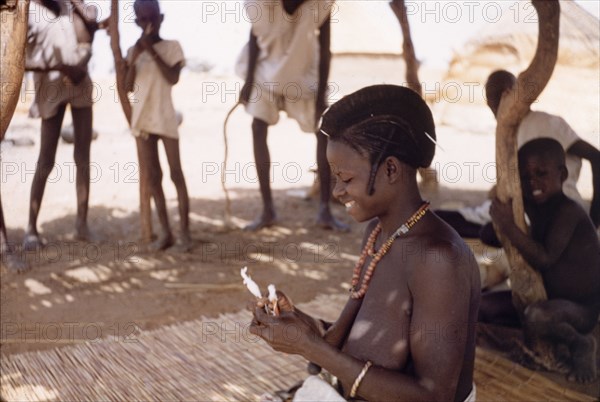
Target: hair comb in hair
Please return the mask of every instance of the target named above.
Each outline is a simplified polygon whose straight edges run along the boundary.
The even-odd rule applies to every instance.
[[[346,130],[367,120],[381,116],[394,117],[393,121],[404,121],[410,128],[406,134],[411,134],[413,138],[418,167],[429,167],[434,155],[436,142],[435,126],[430,109],[420,95],[408,88],[394,85],[375,85],[364,88],[344,97],[327,109],[322,118],[320,131],[333,140],[339,139]]]

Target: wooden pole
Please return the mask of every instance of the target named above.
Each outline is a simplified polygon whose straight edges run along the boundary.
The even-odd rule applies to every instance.
[[[420,64],[416,56],[412,39],[405,0],[393,0],[389,3],[400,24],[403,37],[403,57],[405,61],[406,69],[406,83],[407,87],[413,90],[423,97],[422,86],[418,74]],[[435,168],[429,167],[425,168],[419,168],[418,171],[423,181],[433,187],[437,188],[437,173]]]
[[[533,0],[532,3],[537,12],[539,20],[539,37],[536,52],[530,66],[519,75],[515,87],[503,96],[498,109],[496,135],[496,154],[498,185],[497,194],[500,200],[505,202],[512,199],[515,222],[521,230],[526,231],[520,180],[518,172],[517,155],[517,130],[521,121],[530,110],[530,106],[546,86],[554,70],[558,52],[560,8],[558,0]],[[515,307],[521,314],[527,305],[547,298],[540,274],[529,266],[509,240],[496,230],[506,252],[511,268],[510,277]]]
[[[27,36],[29,5],[29,0],[8,0],[0,9],[0,59],[1,63],[0,68],[0,138],[3,139],[16,107],[19,98],[24,72],[26,40]]]
[[[407,86],[422,96],[422,87],[418,76],[419,64],[418,60],[417,60],[412,40],[405,2],[404,0],[392,0],[390,5],[400,24],[403,37],[403,55],[406,66],[406,74]]]
[[[109,18],[109,31],[111,48],[115,64],[117,91],[122,108],[128,123],[131,124],[131,106],[125,88],[125,75],[124,60],[120,48],[120,38],[118,26],[119,22],[119,9],[118,0],[111,0],[111,14]],[[136,136],[136,145],[138,158],[140,191],[140,207],[141,235],[142,241],[149,242],[152,238],[152,225],[151,216],[150,193],[148,182],[148,178],[147,167],[144,160],[141,156],[141,149],[140,138]]]

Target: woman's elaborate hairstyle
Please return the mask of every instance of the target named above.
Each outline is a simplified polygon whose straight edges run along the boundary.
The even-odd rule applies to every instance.
[[[435,152],[435,126],[431,112],[423,99],[414,91],[406,87],[391,85],[375,85],[360,90],[344,97],[329,108],[323,115],[320,129],[321,133],[328,136],[330,140],[344,143],[363,155],[368,157],[372,166],[368,190],[370,196],[374,191],[374,181],[378,168],[387,157],[392,156],[415,169],[430,166]]]

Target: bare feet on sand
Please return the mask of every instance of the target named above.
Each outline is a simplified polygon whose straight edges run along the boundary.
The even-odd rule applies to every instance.
[[[15,254],[12,252],[8,251],[2,253],[2,257],[1,259],[2,265],[6,268],[8,272],[13,273],[21,273],[27,271],[30,267],[26,262],[22,260]]]
[[[253,222],[244,227],[243,231],[257,231],[275,225],[277,221],[276,215],[274,211],[270,211],[264,210],[260,217]]]
[[[169,249],[169,251],[172,251],[178,253],[187,253],[191,251],[193,247],[193,242],[190,235],[188,234],[182,234],[181,236],[175,244],[174,246]]]
[[[158,236],[157,240],[154,241],[148,245],[148,251],[153,252],[164,250],[172,246],[173,244],[173,237],[171,233],[163,233]]]
[[[75,240],[78,240],[87,242],[91,243],[95,243],[99,242],[99,238],[98,237],[95,233],[90,231],[87,225],[77,225],[75,231]]]
[[[46,243],[41,239],[40,235],[36,232],[28,232],[25,236],[23,242],[23,251],[35,251],[40,249],[44,247]]]

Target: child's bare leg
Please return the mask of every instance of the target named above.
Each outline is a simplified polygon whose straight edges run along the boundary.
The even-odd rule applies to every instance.
[[[22,272],[28,269],[28,265],[17,256],[13,252],[8,242],[8,240],[1,201],[0,199],[0,245],[1,261],[2,265],[6,266],[9,272],[18,273]]]
[[[593,381],[596,377],[596,342],[591,333],[598,319],[598,310],[590,308],[565,300],[556,299],[532,304],[525,309],[525,331],[526,339],[530,340],[539,338],[547,340],[557,345],[562,344],[566,345],[570,352],[571,362],[561,362],[570,367],[571,371],[567,378],[572,381],[585,382]]]
[[[148,178],[150,190],[155,204],[160,225],[160,232],[157,239],[149,245],[149,251],[157,251],[165,249],[169,247],[173,244],[173,240],[169,224],[165,198],[162,186],[162,172],[159,159],[158,150],[158,136],[151,134],[148,139],[140,141],[142,145],[141,153],[145,160],[148,170]]]
[[[189,226],[189,198],[185,180],[181,165],[179,147],[179,141],[176,139],[163,138],[163,142],[165,149],[170,169],[171,178],[176,188],[178,199],[180,222],[180,228],[181,232],[179,248],[183,251],[188,251],[192,248],[192,243]]]
[[[77,202],[76,235],[77,239],[84,240],[93,240],[87,225],[87,218],[89,201],[90,181],[90,151],[92,136],[92,124],[93,116],[91,107],[79,108],[71,108],[73,118],[74,134],[74,158],[76,166],[76,182]]]
[[[253,222],[245,227],[244,230],[254,231],[271,226],[275,223],[276,218],[270,185],[270,155],[267,142],[267,137],[268,127],[267,123],[259,119],[254,119],[252,124],[253,138],[253,144],[257,173],[263,204],[263,210],[260,216]]]
[[[512,295],[511,291],[500,291],[496,292],[487,292],[482,294],[479,311],[478,321],[484,323],[506,326],[513,327],[520,327],[520,322],[518,314],[512,302]]]
[[[43,245],[37,230],[37,221],[46,184],[47,179],[54,166],[56,151],[60,135],[60,131],[66,106],[61,104],[56,115],[50,118],[42,120],[41,128],[40,151],[32,184],[30,197],[29,220],[23,244],[24,250],[34,250]]]
[[[326,157],[327,141],[327,137],[317,132],[317,161],[320,184],[320,203],[317,218],[317,224],[326,229],[331,229],[341,231],[349,231],[349,226],[335,219],[330,209],[331,187],[331,170]]]

